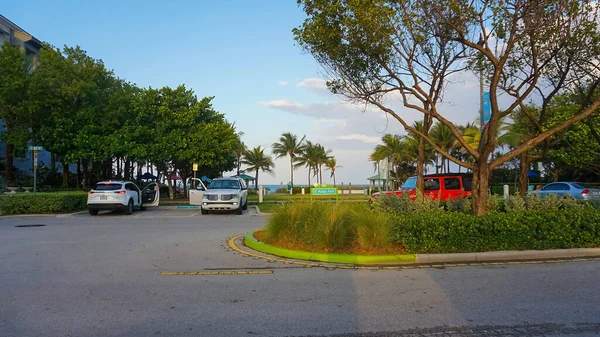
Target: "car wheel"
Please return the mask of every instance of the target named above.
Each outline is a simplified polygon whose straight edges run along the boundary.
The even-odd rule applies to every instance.
[[[204,209],[201,209],[201,214],[205,215],[209,214],[209,211]]]
[[[236,211],[235,213],[238,215],[241,215],[243,212],[243,207],[241,204]]]
[[[133,200],[129,200],[126,212],[127,215],[129,215],[133,214],[134,210]]]
[[[93,216],[94,216],[98,215],[99,211],[95,209],[89,209],[89,214]]]
[[[247,206],[248,206],[247,202],[247,198],[244,203],[242,208],[243,210],[247,210]]]

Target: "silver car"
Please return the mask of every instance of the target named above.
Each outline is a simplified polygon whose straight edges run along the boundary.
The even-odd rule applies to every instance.
[[[203,195],[201,209],[202,214],[207,214],[211,211],[236,211],[236,214],[242,214],[243,210],[247,209],[248,196],[246,183],[242,179],[236,178],[219,178],[211,180],[212,181]]]
[[[589,187],[582,183],[572,182],[554,182],[544,186],[539,190],[534,190],[529,193],[543,197],[552,194],[562,197],[569,195],[575,199],[584,200],[600,199],[600,189],[596,188]]]

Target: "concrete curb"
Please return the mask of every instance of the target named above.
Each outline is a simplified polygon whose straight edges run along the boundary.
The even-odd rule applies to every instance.
[[[51,213],[43,214],[25,214],[5,215],[1,215],[0,213],[0,219],[19,217],[50,217],[61,218],[75,216],[73,215],[88,213],[87,209],[86,211],[80,211],[72,213],[63,213],[55,214]]]
[[[300,260],[325,262],[330,263],[336,263],[366,265],[402,264],[411,264],[415,263],[415,256],[411,254],[385,255],[374,255],[370,256],[364,255],[342,254],[332,254],[308,252],[286,249],[273,246],[260,242],[253,237],[253,232],[245,234],[244,241],[245,245],[253,249],[263,253]]]
[[[517,251],[505,251],[487,252],[465,253],[441,254],[416,254],[416,258],[415,262],[419,264],[440,263],[471,262],[515,261],[553,259],[591,257],[600,257],[600,248],[576,248],[574,249],[535,250]]]
[[[600,257],[600,248],[585,248],[542,250],[508,251],[464,253],[436,254],[422,254],[384,255],[374,256],[343,254],[334,254],[316,253],[292,250],[273,246],[260,242],[254,238],[253,233],[251,232],[244,235],[244,244],[248,247],[260,252],[277,256],[294,259],[301,260],[357,265],[410,264],[418,265],[420,264],[467,263],[500,262],[510,262],[564,259],[589,258]]]

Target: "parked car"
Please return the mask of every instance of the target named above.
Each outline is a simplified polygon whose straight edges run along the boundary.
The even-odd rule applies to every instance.
[[[468,173],[450,173],[446,174],[440,174],[424,175],[424,188],[423,195],[434,199],[438,199],[442,201],[452,199],[464,198],[471,195],[472,185],[472,174]],[[372,193],[371,198],[376,198],[383,194],[386,195],[394,195],[399,196],[408,193],[413,200],[416,196],[416,177],[410,177],[402,185],[400,189],[401,190]]]
[[[247,204],[248,198],[247,187],[244,180],[237,178],[217,178],[212,180],[206,191],[203,194],[201,209],[202,214],[207,214],[211,211],[234,211],[238,214],[242,214],[243,210],[247,209]]]
[[[88,193],[87,205],[90,215],[97,215],[99,211],[103,210],[118,211],[123,211],[127,214],[131,214],[136,210],[140,210],[146,207],[158,206],[159,202],[159,189],[157,183],[151,183],[142,190],[133,182],[125,181],[104,181],[96,184]]]
[[[571,182],[554,182],[543,186],[541,189],[528,192],[533,195],[537,195],[543,198],[551,194],[558,195],[556,196],[563,197],[568,195],[576,199],[583,200],[600,199],[600,189],[587,186],[583,183]]]

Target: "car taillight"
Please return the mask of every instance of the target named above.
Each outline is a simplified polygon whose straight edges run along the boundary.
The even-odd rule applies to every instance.
[[[583,190],[581,193],[582,195],[586,195],[590,193],[591,192],[587,189]]]
[[[91,191],[88,191],[88,195],[92,194],[95,192]]]
[[[127,192],[125,191],[116,191],[113,193],[120,194],[124,194]]]

